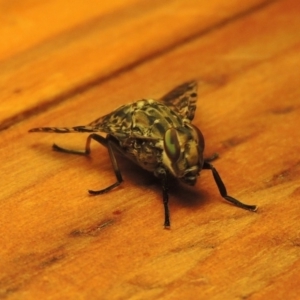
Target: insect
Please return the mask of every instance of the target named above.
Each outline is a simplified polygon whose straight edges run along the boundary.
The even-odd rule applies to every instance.
[[[116,182],[101,190],[89,190],[89,194],[103,194],[120,185],[123,180],[115,155],[117,153],[131,160],[138,165],[154,174],[161,181],[164,210],[164,224],[165,228],[170,228],[170,217],[168,205],[168,184],[170,175],[189,185],[195,185],[201,169],[211,170],[215,181],[221,195],[224,199],[241,208],[252,211],[256,211],[256,205],[247,205],[228,195],[226,188],[220,176],[211,163],[211,159],[204,159],[203,155],[204,147],[204,139],[200,130],[191,123],[195,115],[197,96],[197,85],[196,81],[189,81],[175,88],[158,100],[144,99],[122,106],[110,113],[99,118],[85,126],[65,127],[43,127],[30,129],[29,132],[44,132],[63,133],[86,132],[91,134],[87,137],[85,149],[81,151],[66,149],[53,143],[53,150],[70,153],[90,155],[90,141],[95,140],[107,148],[116,178]],[[100,136],[98,132],[106,133],[106,137]]]

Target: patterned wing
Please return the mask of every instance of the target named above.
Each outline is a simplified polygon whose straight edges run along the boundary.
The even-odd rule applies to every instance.
[[[28,131],[30,132],[67,133],[82,132],[102,132],[113,135],[117,138],[123,139],[129,137],[131,132],[133,107],[131,104],[127,104],[120,107],[114,111],[106,115],[101,117],[90,123],[86,125],[81,126],[67,127],[45,127],[33,128]]]
[[[162,102],[180,115],[183,119],[192,121],[193,120],[196,108],[197,96],[197,81],[191,81],[183,84],[175,88],[161,98],[160,101]]]
[[[113,135],[117,137],[127,137],[130,135],[132,126],[132,117],[134,110],[133,104],[128,104],[122,106],[110,113],[97,119],[85,126],[87,128],[92,128],[96,131],[101,131]]]
[[[191,81],[177,87],[160,99],[161,102],[143,99],[130,104],[123,105],[107,115],[103,116],[84,126],[66,127],[42,127],[30,129],[30,132],[48,132],[61,133],[84,132],[104,132],[112,135],[119,139],[125,139],[132,138],[152,140],[159,140],[163,138],[166,131],[171,127],[178,127],[182,126],[182,122],[190,122],[193,118],[196,107],[197,93],[197,82]]]
[[[171,126],[176,128],[182,126],[182,120],[171,108],[160,102],[150,99],[143,99],[130,104],[124,105],[111,113],[95,120],[86,126],[85,128],[97,129],[115,136],[116,137],[146,139],[158,140],[163,139],[165,133]]]

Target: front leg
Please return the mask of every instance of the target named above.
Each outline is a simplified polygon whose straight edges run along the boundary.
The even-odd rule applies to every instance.
[[[168,203],[169,199],[168,194],[168,176],[167,171],[163,168],[159,168],[156,172],[157,177],[161,180],[162,189],[163,201],[164,209],[164,213],[165,217],[164,224],[165,229],[169,229],[170,227],[170,216]]]
[[[212,171],[213,176],[218,188],[221,195],[224,199],[230,202],[236,206],[244,209],[252,211],[256,211],[257,210],[257,206],[255,205],[251,205],[245,204],[234,198],[228,195],[227,192],[226,188],[219,174],[212,164],[211,164],[207,161],[205,161],[203,167],[203,169],[208,169]]]
[[[214,161],[219,158],[219,154],[218,153],[214,153],[212,154],[208,157],[205,158],[204,161],[209,163],[213,161]]]

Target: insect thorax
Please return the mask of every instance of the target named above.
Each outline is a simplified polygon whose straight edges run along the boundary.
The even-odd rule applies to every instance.
[[[126,157],[130,159],[147,171],[154,172],[162,163],[162,149],[158,144],[154,142],[149,140],[134,139],[130,141],[130,144],[125,147],[123,145],[122,149],[123,153]]]
[[[145,169],[156,174],[158,169],[163,167],[165,169],[175,177],[180,179],[189,184],[194,184],[203,164],[203,142],[201,133],[197,130],[195,126],[191,125],[189,120],[185,120],[168,107],[161,103],[153,100],[141,100],[132,104],[130,122],[126,125],[129,135],[125,138],[118,137],[120,147],[119,149],[123,155],[130,159]]]

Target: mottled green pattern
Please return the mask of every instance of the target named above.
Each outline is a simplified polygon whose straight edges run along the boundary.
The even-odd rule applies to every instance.
[[[169,92],[158,101],[150,99],[143,99],[130,104],[124,105],[112,112],[95,120],[87,125],[71,127],[48,127],[36,128],[29,130],[32,132],[54,132],[59,133],[82,132],[104,132],[115,138],[114,147],[119,153],[132,160],[145,169],[152,172],[156,175],[163,169],[170,173],[175,177],[182,179],[185,183],[193,185],[196,181],[198,175],[203,165],[203,155],[204,145],[203,138],[200,131],[191,124],[196,109],[197,91],[197,83],[193,81],[181,85]],[[170,151],[169,129],[172,129],[172,138],[176,139],[173,146],[177,148]]]
[[[93,131],[102,131],[113,135],[120,134],[121,136],[147,138],[162,139],[167,129],[173,127],[177,128],[183,126],[183,122],[182,118],[168,107],[162,103],[154,100],[140,100],[133,103],[122,106],[113,112],[98,119],[89,124],[87,127],[93,128]]]
[[[159,100],[169,107],[175,112],[179,114],[185,121],[189,120],[191,121],[193,120],[196,108],[197,96],[197,84],[194,80],[183,84],[177,87],[165,95]]]

